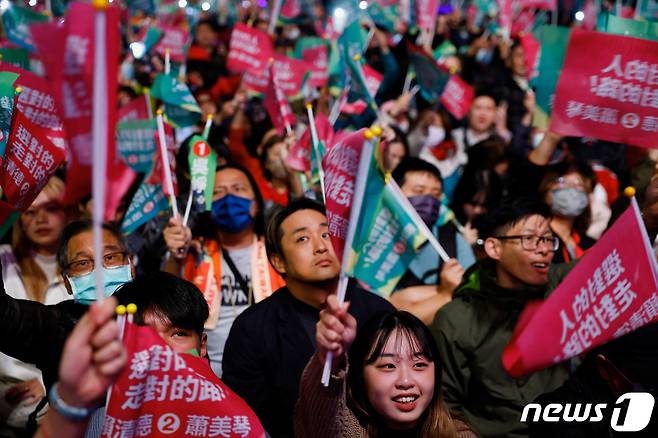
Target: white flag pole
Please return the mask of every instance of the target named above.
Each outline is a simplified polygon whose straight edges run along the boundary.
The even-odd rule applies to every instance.
[[[306,107],[309,120],[309,126],[311,133],[311,142],[317,159],[317,163],[319,174],[320,180],[320,184],[323,200],[326,204],[325,191],[324,172],[319,151],[319,140],[316,127],[315,122],[312,106],[309,102]]]
[[[174,193],[168,152],[167,148],[166,137],[164,128],[163,113],[162,109],[159,109],[157,115],[157,126],[161,159],[161,163],[165,177],[165,185],[169,194],[173,217],[178,217],[179,213],[176,199]]]
[[[165,52],[165,62],[164,71],[165,75],[169,75],[171,71],[170,53],[170,49],[166,47]]]
[[[377,130],[372,130],[368,129],[364,131],[364,135],[365,141],[361,152],[350,212],[349,220],[341,264],[341,269],[337,289],[337,297],[340,307],[344,302],[349,278],[346,273],[349,266],[352,247],[360,212],[362,208],[365,185],[368,175],[368,170],[373,151],[373,146],[375,135],[374,131],[381,134],[381,129],[377,128]],[[333,353],[328,351],[323,370],[321,382],[325,387],[328,386],[330,377],[333,360]]]
[[[107,95],[106,32],[107,21],[106,12],[108,5],[105,0],[93,0],[95,10],[94,52],[92,128],[92,190],[93,208],[92,215],[95,269],[96,300],[101,303],[105,296],[102,264],[103,260],[103,227],[105,204],[105,192],[107,168],[108,113],[107,106],[115,98]]]
[[[271,12],[270,19],[268,27],[268,34],[273,35],[276,27],[276,24],[278,20],[282,6],[282,0],[275,0],[272,11]]]

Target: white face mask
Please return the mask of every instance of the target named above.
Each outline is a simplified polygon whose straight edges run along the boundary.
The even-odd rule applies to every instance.
[[[445,138],[445,132],[444,128],[432,125],[428,127],[428,133],[423,143],[424,147],[432,148],[442,143]]]

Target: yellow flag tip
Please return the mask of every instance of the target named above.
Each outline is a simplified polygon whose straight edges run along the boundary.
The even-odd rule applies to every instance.
[[[370,129],[374,135],[378,137],[382,135],[382,130],[380,126],[378,125],[373,125]]]
[[[136,304],[132,303],[131,303],[126,306],[126,308],[127,312],[134,315],[137,311],[137,307]]]
[[[631,198],[636,195],[636,190],[634,187],[630,186],[629,186],[624,189],[624,195],[629,198]]]
[[[118,305],[115,309],[115,313],[120,316],[125,315],[127,311],[127,310],[126,306],[122,305]]]
[[[19,86],[20,87],[16,87],[15,90],[16,93],[21,93],[23,90],[23,88]]]
[[[361,56],[360,54],[356,54],[353,56],[353,60],[358,62],[359,61],[361,60]]]
[[[364,138],[367,140],[371,140],[374,136],[373,132],[369,129],[366,129],[363,134]]]
[[[208,114],[207,117],[207,119],[208,121],[213,119],[213,115],[212,114]]]
[[[94,8],[99,10],[103,10],[108,8],[109,4],[108,0],[92,0],[92,4]]]
[[[157,115],[159,116],[163,115],[164,111],[162,108],[159,108],[156,112]]]
[[[307,109],[312,109],[312,105],[311,103],[307,103],[306,106]]]

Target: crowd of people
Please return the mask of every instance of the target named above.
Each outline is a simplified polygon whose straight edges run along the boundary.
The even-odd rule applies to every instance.
[[[217,157],[210,210],[192,214],[188,222],[166,210],[127,236],[120,231],[122,216],[144,175],[128,190],[114,222],[102,225],[103,260],[95,260],[89,198],[75,206],[64,204],[66,169],[63,165],[5,235],[0,250],[3,285],[0,296],[0,437],[101,437],[106,391],[128,361],[113,314],[116,304],[137,303],[136,323],[153,327],[173,350],[183,355],[192,351],[209,361],[212,371],[254,411],[270,437],[473,437],[614,436],[608,423],[524,423],[519,420],[524,406],[533,402],[612,402],[631,389],[652,392],[658,385],[654,370],[658,362],[656,327],[650,325],[569,361],[520,377],[511,377],[500,359],[529,300],[546,298],[630,203],[622,188],[633,185],[650,239],[658,233],[658,156],[653,150],[587,138],[561,137],[538,120],[535,95],[529,83],[524,47],[515,39],[489,31],[487,25],[459,7],[440,7],[433,38],[421,38],[400,19],[392,29],[365,23],[369,37],[364,56],[368,64],[385,76],[374,98],[380,112],[369,106],[360,114],[339,114],[332,129],[349,131],[380,124],[383,165],[450,258],[445,261],[428,242],[422,245],[388,298],[369,292],[363,279],[350,278],[344,306],[335,297],[342,265],[332,243],[321,186],[310,173],[293,170],[285,156],[309,127],[304,102],[328,118],[338,97],[329,87],[306,87],[301,97],[290,102],[299,122],[287,133],[278,132],[265,110],[262,97],[248,90],[242,78],[226,67],[231,30],[238,21],[267,31],[270,9],[248,2],[220,2],[217,11],[197,10],[195,20],[184,21],[193,36],[183,68],[185,81],[203,112],[196,125],[176,129],[178,208],[184,212],[190,188],[189,141],[212,119],[207,138]],[[411,63],[409,46],[421,45],[447,71],[460,77],[476,91],[463,120],[406,84]],[[129,104],[164,70],[165,60],[155,52],[138,57],[130,48],[141,26],[158,25],[157,17],[137,11],[123,27],[118,106]],[[276,52],[290,53],[301,36],[327,37],[332,17],[327,3],[311,2],[294,22],[279,22],[272,35]],[[105,300],[96,303],[95,272],[103,271]],[[328,387],[321,384],[326,355],[333,356]],[[644,433],[655,437],[654,421]],[[576,25],[563,13],[562,25]]]

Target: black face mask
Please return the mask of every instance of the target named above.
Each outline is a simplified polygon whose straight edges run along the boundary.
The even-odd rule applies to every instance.
[[[414,196],[408,198],[413,207],[427,226],[431,228],[437,221],[440,213],[441,201],[433,195],[420,195]]]

